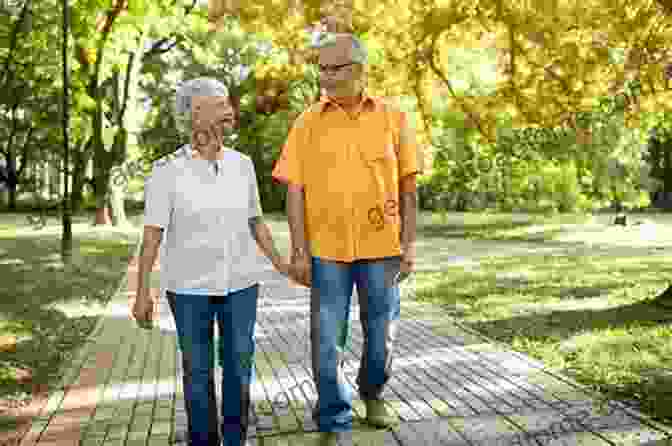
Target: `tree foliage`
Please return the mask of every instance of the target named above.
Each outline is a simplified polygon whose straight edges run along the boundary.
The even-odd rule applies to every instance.
[[[76,173],[92,157],[96,166],[93,179],[78,179],[76,190],[88,181],[95,185],[100,205],[108,194],[110,173],[143,148],[154,154],[163,150],[147,135],[172,128],[168,108],[176,81],[201,73],[218,77],[232,87],[240,116],[242,141],[248,128],[257,132],[247,141],[270,159],[282,143],[283,134],[299,112],[318,95],[319,89],[310,42],[315,29],[352,31],[366,42],[371,58],[368,89],[374,94],[399,97],[398,104],[412,112],[419,138],[429,152],[436,152],[436,169],[444,189],[532,196],[539,173],[566,168],[574,172],[576,187],[590,199],[608,200],[617,195],[607,183],[623,181],[636,194],[639,186],[642,143],[651,128],[667,129],[668,80],[662,75],[669,56],[665,43],[670,35],[670,12],[665,2],[612,0],[507,2],[416,0],[346,0],[336,2],[275,0],[219,2],[219,27],[207,25],[217,15],[198,6],[196,0],[148,0],[137,2],[110,0],[82,0],[73,4],[72,132]],[[0,101],[3,136],[15,135],[5,149],[21,165],[23,146],[36,148],[36,158],[46,146],[58,156],[59,82],[59,8],[53,0],[27,2],[31,24],[20,18],[22,7],[0,16],[0,60],[7,68],[1,75]],[[607,181],[613,163],[629,167],[624,178]],[[48,144],[29,143],[30,128],[49,128],[35,137],[46,138]],[[248,70],[246,81],[236,83],[237,70]],[[147,119],[143,119],[145,95],[152,103]],[[144,139],[138,147],[133,139],[142,126]],[[18,96],[21,109],[31,113],[11,113]]]

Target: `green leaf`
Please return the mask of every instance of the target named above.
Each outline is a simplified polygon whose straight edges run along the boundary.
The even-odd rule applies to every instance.
[[[75,98],[79,108],[83,110],[90,111],[95,109],[96,103],[94,99],[84,92],[79,92],[75,93]]]
[[[128,11],[129,15],[132,15],[138,17],[143,17],[147,16],[148,8],[146,0],[133,0],[128,2]]]

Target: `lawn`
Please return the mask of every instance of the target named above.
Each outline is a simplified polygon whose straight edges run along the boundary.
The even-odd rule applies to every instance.
[[[672,311],[654,304],[652,299],[672,282],[672,221],[668,215],[635,215],[634,220],[648,219],[652,222],[630,227],[620,227],[607,224],[613,216],[601,216],[596,219],[578,216],[527,217],[506,215],[447,214],[443,220],[437,216],[424,215],[420,218],[418,244],[430,241],[436,248],[441,246],[441,240],[467,240],[484,253],[470,262],[444,264],[436,271],[424,271],[420,260],[413,293],[417,301],[441,305],[444,315],[455,318],[459,323],[542,361],[548,366],[612,398],[636,402],[640,409],[662,422],[672,423]],[[467,259],[471,256],[469,244],[454,252]],[[529,248],[523,252],[509,252],[506,246],[516,247],[523,244]]]
[[[62,371],[61,366],[70,359],[94,327],[104,306],[124,277],[138,241],[139,234],[137,225],[123,229],[92,227],[93,214],[89,212],[73,217],[73,235],[74,253],[72,265],[64,265],[60,260],[60,222],[53,213],[46,227],[37,231],[27,223],[25,213],[0,213],[0,277],[6,278],[0,284],[0,340],[3,350],[0,356],[0,415],[9,408],[20,406],[28,401],[37,383],[44,390],[58,383]],[[0,418],[0,430],[12,429],[12,419]],[[130,221],[138,225],[140,216],[132,215]]]

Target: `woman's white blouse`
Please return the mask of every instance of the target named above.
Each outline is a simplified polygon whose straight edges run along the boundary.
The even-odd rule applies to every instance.
[[[224,159],[216,161],[218,169],[214,169],[212,161],[191,158],[191,146],[186,145],[169,158],[155,162],[151,175],[145,182],[145,205],[144,224],[158,226],[164,229],[161,246],[161,293],[167,290],[182,294],[223,295],[249,287],[259,282],[259,276],[264,267],[264,259],[259,252],[248,225],[248,219],[262,215],[254,164],[249,157],[234,150],[224,150]]]

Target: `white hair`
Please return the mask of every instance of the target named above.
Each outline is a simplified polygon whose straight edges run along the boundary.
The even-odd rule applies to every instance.
[[[229,92],[227,87],[221,82],[215,79],[209,78],[196,78],[185,82],[177,88],[175,99],[175,116],[178,129],[182,134],[190,134],[192,118],[191,114],[192,108],[192,98],[195,96],[206,96],[229,97]]]
[[[314,45],[315,48],[323,48],[333,46],[337,43],[337,37],[341,37],[348,36],[351,40],[352,44],[351,51],[351,56],[352,62],[362,64],[368,64],[368,53],[365,47],[359,38],[351,34],[326,32],[328,33],[321,33],[315,36]]]

